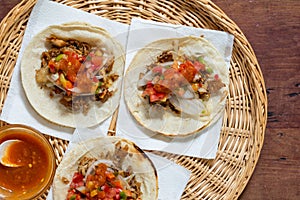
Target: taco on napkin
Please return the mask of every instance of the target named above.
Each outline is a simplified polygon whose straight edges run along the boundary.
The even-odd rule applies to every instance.
[[[120,88],[124,65],[124,52],[120,44],[103,29],[79,22],[70,23],[50,26],[34,36],[25,50],[21,62],[21,72],[22,84],[26,95],[31,105],[41,116],[54,123],[69,127],[76,127],[80,122],[80,126],[89,127],[98,124],[110,116],[118,106],[120,95]]]
[[[72,148],[66,155],[58,167],[54,178],[53,187],[53,198],[58,200],[85,199],[109,199],[132,200],[153,200],[158,198],[158,182],[156,169],[150,159],[144,154],[142,150],[133,143],[125,139],[118,137],[103,137],[75,144]]]
[[[130,112],[137,122],[147,129],[159,133],[169,136],[182,136],[195,133],[214,123],[222,116],[225,106],[226,99],[228,94],[229,74],[226,64],[223,58],[212,44],[202,37],[191,37],[167,39],[156,41],[146,46],[137,53],[130,64],[125,75],[124,86],[124,98],[127,106]]]

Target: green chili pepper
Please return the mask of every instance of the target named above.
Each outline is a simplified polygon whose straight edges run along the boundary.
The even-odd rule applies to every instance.
[[[100,88],[98,87],[95,92],[95,94],[99,94],[100,92]]]
[[[213,73],[213,69],[209,67],[207,67],[206,70],[209,74],[212,74]]]
[[[204,60],[200,55],[197,59],[198,61],[204,64],[205,64],[205,61]]]
[[[59,54],[55,59],[56,63],[57,62],[59,61],[63,58],[64,54]]]
[[[121,191],[120,194],[120,200],[126,200],[127,198],[127,197],[124,191]]]
[[[71,196],[69,200],[75,200],[76,199],[76,195],[72,195],[74,196]]]

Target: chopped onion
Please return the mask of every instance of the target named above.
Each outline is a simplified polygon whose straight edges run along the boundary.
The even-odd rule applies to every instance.
[[[125,188],[123,189],[130,190],[131,188],[129,184],[129,183],[132,178],[134,178],[134,176],[136,175],[132,174],[131,175],[125,178],[120,175],[118,177],[121,182],[121,185]]]
[[[49,83],[47,83],[46,86],[47,87],[49,88],[54,86],[55,85],[51,82]]]
[[[175,108],[183,113],[193,116],[200,116],[202,112],[206,110],[205,106],[200,99],[189,99],[177,98],[173,96],[169,99],[170,102]]]
[[[73,87],[73,88],[69,90],[75,93],[79,93],[77,94],[81,93],[81,90],[77,87]]]
[[[195,98],[195,94],[190,85],[190,89],[188,86],[188,88],[185,92],[181,98],[186,99],[191,99]]]
[[[159,64],[163,67],[172,66],[174,62],[175,61],[168,61],[170,62],[161,63]],[[164,67],[163,69],[165,69]]]
[[[153,104],[155,105],[151,105],[149,110],[149,114],[150,118],[157,118],[161,117],[161,114],[164,109],[163,106],[162,106],[159,104]]]
[[[207,90],[204,88],[200,87],[198,90],[198,91],[200,94],[205,93],[207,93]]]
[[[137,85],[138,87],[142,87],[146,85],[148,82],[153,80],[155,73],[154,74],[152,70],[151,70],[145,74],[139,81],[138,79]]]
[[[89,69],[87,68],[89,68],[93,65],[92,64],[90,61],[86,61],[84,62],[85,68]]]
[[[52,81],[55,81],[59,79],[59,74],[57,73],[53,74],[52,73],[50,77]]]
[[[81,186],[74,188],[81,193],[84,194],[86,194],[86,187],[84,186]]]

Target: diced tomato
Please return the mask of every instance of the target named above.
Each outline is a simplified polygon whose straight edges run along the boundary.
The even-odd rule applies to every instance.
[[[77,173],[74,173],[74,175],[72,179],[72,182],[77,183],[83,181],[84,176],[80,173],[79,172],[75,172]]]
[[[70,187],[67,196],[66,200],[79,200],[83,198],[83,194],[80,193],[81,190],[78,189],[79,186],[84,186],[86,187],[85,199],[109,200],[115,200],[126,199],[126,197],[132,197],[131,191],[127,190],[123,190],[122,181],[118,179],[118,175],[115,175],[112,171],[108,170],[107,164],[101,163],[95,166],[95,174],[91,174],[87,176],[86,180],[86,184],[84,185],[84,178],[82,174],[78,172],[74,173]],[[98,185],[99,183],[99,176],[104,173],[105,177],[105,181],[102,185]],[[151,86],[150,82],[148,86]]]
[[[164,93],[157,93],[153,95],[150,95],[150,102],[153,102],[160,101],[166,98],[167,95]]]
[[[70,183],[70,188],[76,188],[80,186],[83,186],[84,185],[84,181],[83,180],[84,176],[80,173],[76,172],[77,173],[74,173],[71,184]]]
[[[153,102],[160,101],[166,98],[167,94],[168,93],[159,92],[155,90],[155,85],[151,84],[153,83],[148,83],[145,90],[144,91],[142,95],[142,97],[149,96],[150,98],[150,102]],[[160,85],[156,85],[157,87]]]
[[[178,73],[178,71],[172,68],[170,68],[166,70],[163,75],[164,75],[164,79],[167,80],[172,80],[170,79],[174,78],[174,74]]]
[[[91,64],[90,70],[93,72],[99,69],[100,67],[94,64]]]
[[[110,198],[114,198],[116,196],[117,192],[118,191],[114,188],[109,188],[107,192],[106,193],[106,197]]]
[[[79,55],[74,52],[68,51],[66,51],[63,53],[67,55],[67,59],[61,59],[59,62],[59,68],[67,74],[67,78],[72,82],[74,83],[76,79],[77,74],[81,66],[81,62],[79,60]]]
[[[101,199],[105,198],[106,195],[104,191],[99,191],[97,197]]]
[[[102,57],[98,56],[93,56],[91,60],[91,61],[94,65],[98,67],[102,65],[103,60]]]
[[[157,73],[162,74],[163,69],[162,66],[155,66],[152,70],[153,73]]]
[[[93,78],[93,82],[98,83],[99,81],[95,75]]]
[[[50,67],[50,72],[52,73],[56,73],[57,69],[55,68],[57,68],[56,63],[52,60],[51,59],[48,63],[49,69]]]
[[[180,64],[179,71],[187,80],[188,82],[192,82],[197,72],[197,71],[192,62],[188,60],[184,62],[185,63]]]
[[[109,188],[110,187],[106,184],[104,184],[101,188],[102,191],[107,192],[108,192]]]
[[[148,82],[146,86],[146,88],[143,92],[142,97],[149,96],[155,93],[155,92],[153,88],[153,84],[150,82]]]
[[[194,64],[195,69],[198,71],[204,71],[205,69],[205,65],[202,63],[198,61],[195,61]]]
[[[109,179],[114,179],[115,177],[115,175],[111,172],[106,172],[106,177]]]
[[[79,56],[78,60],[82,63],[83,62],[87,59],[86,58],[85,56]]]
[[[215,80],[218,80],[219,79],[219,75],[217,74],[215,74],[214,77]]]
[[[162,81],[158,84],[155,84],[153,87],[157,94],[158,93],[170,93],[170,89],[168,88],[169,84],[168,85],[169,81]]]
[[[117,189],[122,189],[123,188],[120,180],[115,180],[113,183],[114,187],[119,188]]]
[[[60,59],[59,61],[55,63],[56,70],[58,70],[67,71],[68,69],[68,61],[65,59]]]
[[[76,192],[72,190],[70,190],[69,192],[68,190],[67,198],[65,199],[70,200],[80,200],[81,199],[80,194],[76,194]]]

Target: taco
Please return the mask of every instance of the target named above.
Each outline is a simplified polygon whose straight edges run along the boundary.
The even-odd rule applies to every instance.
[[[79,126],[89,127],[100,123],[111,115],[118,106],[120,95],[120,88],[124,65],[124,53],[120,44],[114,39],[103,29],[79,22],[70,23],[50,26],[34,36],[26,48],[23,55],[21,63],[21,74],[22,84],[26,95],[31,105],[41,116],[54,123],[69,127],[74,127]]]
[[[144,154],[142,150],[133,143],[125,139],[113,136],[111,137],[104,137],[86,141],[74,145],[70,151],[66,155],[58,167],[54,178],[53,187],[53,198],[58,200],[85,199],[109,199],[132,200],[152,200],[158,198],[158,179],[156,170],[150,159]]]
[[[222,115],[225,108],[225,103],[228,95],[229,73],[225,61],[212,44],[202,37],[189,37],[167,39],[156,41],[146,46],[137,53],[130,64],[125,75],[124,86],[124,95],[125,102],[130,112],[137,122],[150,131],[169,136],[184,136],[196,133],[217,121]]]

